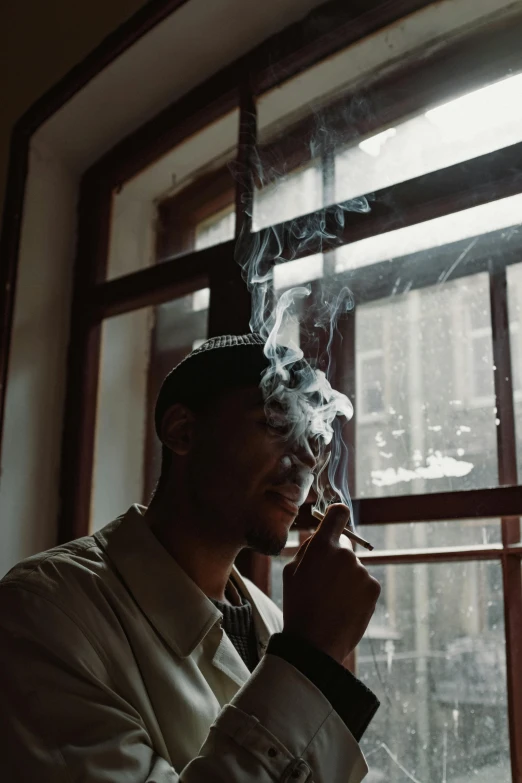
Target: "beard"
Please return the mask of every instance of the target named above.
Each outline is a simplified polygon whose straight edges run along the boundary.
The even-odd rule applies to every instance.
[[[277,535],[271,531],[260,527],[256,527],[247,531],[246,536],[246,541],[247,547],[260,554],[271,556],[278,556],[286,546],[288,535]]]

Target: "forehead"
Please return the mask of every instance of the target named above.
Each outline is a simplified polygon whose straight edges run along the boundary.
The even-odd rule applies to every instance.
[[[236,414],[243,413],[254,412],[258,410],[264,410],[264,402],[262,392],[258,386],[249,386],[230,389],[221,395],[218,401],[218,407],[224,412],[231,412]]]

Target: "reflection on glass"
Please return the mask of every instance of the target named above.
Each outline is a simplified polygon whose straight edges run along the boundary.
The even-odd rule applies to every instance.
[[[153,413],[155,401],[163,378],[183,357],[206,338],[209,300],[209,289],[203,289],[154,308],[146,308],[106,320],[103,325],[101,359],[99,379],[92,494],[91,499],[91,530],[98,529],[123,512],[134,502],[147,502],[159,474],[161,455],[161,448],[154,430]]]
[[[356,313],[357,403],[356,427],[357,495],[361,497],[391,494],[418,494],[497,485],[496,422],[488,277],[483,273],[440,284],[357,307]]]
[[[357,532],[364,538],[371,541],[377,551],[385,551],[432,548],[486,546],[501,544],[500,520],[496,519],[473,519],[468,520],[421,522],[379,525],[358,525]]]
[[[344,200],[369,193],[394,184],[506,147],[522,140],[522,106],[519,96],[522,85],[522,74],[517,74],[458,98],[379,132],[336,154],[336,175],[335,200]]]
[[[371,780],[381,783],[416,781],[423,783],[442,780],[446,783],[507,783],[511,781],[506,696],[506,670],[501,566],[496,562],[468,562],[462,563],[374,566],[369,569],[380,581],[383,589],[375,614],[357,652],[357,674],[379,697],[381,705],[361,743],[371,771]]]
[[[511,348],[512,376],[517,437],[517,456],[519,480],[522,473],[522,262],[507,268],[509,321]]]

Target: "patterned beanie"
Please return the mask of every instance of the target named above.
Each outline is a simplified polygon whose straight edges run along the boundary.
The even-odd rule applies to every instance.
[[[262,373],[269,363],[264,354],[264,341],[258,333],[245,335],[227,335],[211,338],[189,353],[164,379],[156,402],[155,413],[155,428],[159,437],[164,414],[174,403],[181,403],[196,409],[225,390],[259,384]]]

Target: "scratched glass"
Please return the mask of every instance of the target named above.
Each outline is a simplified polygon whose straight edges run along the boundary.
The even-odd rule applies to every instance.
[[[430,783],[435,780],[444,783],[506,783],[511,782],[506,693],[506,669],[501,566],[496,562],[464,562],[460,563],[371,566],[370,571],[379,579],[383,588],[376,612],[357,651],[357,674],[378,696],[382,704],[361,742],[371,771],[368,779],[376,783]]]
[[[481,488],[497,485],[496,427],[499,419],[495,408],[494,379],[488,276],[485,272],[405,292],[400,291],[356,308],[356,493],[358,497],[413,494]]]

